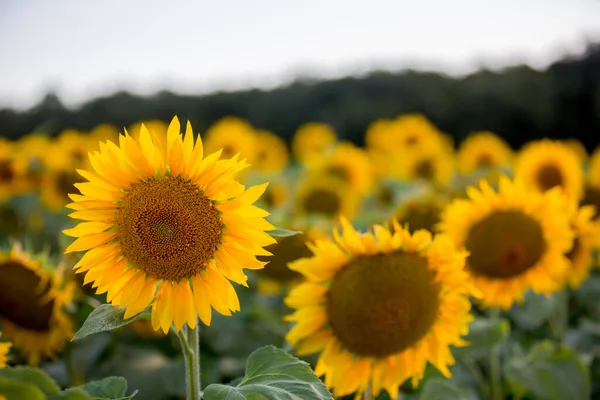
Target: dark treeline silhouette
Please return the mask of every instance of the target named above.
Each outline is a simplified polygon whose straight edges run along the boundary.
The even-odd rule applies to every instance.
[[[105,121],[120,127],[145,119],[169,120],[176,114],[183,120],[189,119],[201,133],[212,123],[226,115],[235,115],[248,120],[258,128],[272,130],[288,140],[300,124],[311,121],[321,121],[331,124],[342,138],[362,145],[365,130],[372,121],[411,112],[423,113],[445,132],[451,133],[458,142],[473,130],[490,130],[506,138],[513,147],[517,148],[527,141],[538,138],[579,138],[590,151],[600,142],[600,44],[590,44],[584,54],[555,62],[542,72],[524,65],[512,67],[498,72],[483,70],[461,78],[456,78],[437,73],[411,71],[393,72],[374,72],[364,77],[321,81],[298,81],[285,87],[267,91],[251,90],[203,95],[181,95],[164,91],[150,97],[142,97],[123,92],[92,100],[73,110],[65,108],[57,96],[50,94],[38,105],[27,111],[0,110],[0,136],[16,139],[37,129],[54,135],[69,127],[86,131]]]

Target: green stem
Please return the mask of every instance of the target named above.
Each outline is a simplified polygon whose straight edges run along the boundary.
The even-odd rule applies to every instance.
[[[183,351],[186,370],[186,400],[199,400],[202,398],[200,376],[200,350],[199,331],[198,327],[194,329],[190,329],[187,325],[184,325],[181,331],[177,332]]]
[[[491,396],[491,400],[503,400],[502,385],[501,379],[500,360],[500,344],[496,344],[491,348],[490,355],[490,380]],[[493,321],[498,321],[499,317],[499,310],[494,308],[490,310],[490,316]]]
[[[480,366],[476,364],[474,360],[469,357],[461,357],[457,359],[471,372],[471,374],[474,376],[482,398],[490,398],[490,389],[484,375],[481,370]]]
[[[555,339],[559,344],[563,342],[568,328],[568,306],[569,296],[567,291],[564,290],[554,295],[557,296],[556,301],[558,302],[556,311],[550,319],[549,321],[552,332]]]

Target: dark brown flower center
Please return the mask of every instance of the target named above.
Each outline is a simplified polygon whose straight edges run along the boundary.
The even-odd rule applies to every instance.
[[[414,168],[415,176],[418,178],[425,179],[429,180],[433,178],[435,174],[435,168],[431,160],[422,160],[416,164]]]
[[[543,191],[548,190],[556,186],[561,186],[564,182],[562,173],[555,164],[546,164],[541,167],[538,171],[537,176],[537,181],[539,188]]]
[[[494,165],[493,158],[490,154],[484,153],[483,153],[479,155],[477,159],[476,164],[478,168],[488,168]]]
[[[493,278],[509,278],[520,275],[537,264],[543,256],[546,250],[546,244],[540,223],[529,216],[517,210],[495,211],[473,226],[468,234],[465,245],[470,254],[467,261],[468,268],[475,274]]]
[[[234,147],[230,145],[225,145],[222,150],[221,159],[225,159],[232,158],[234,155],[235,157],[236,152]]]
[[[352,260],[335,275],[328,293],[327,314],[334,334],[347,349],[356,354],[369,357],[385,357],[402,351],[417,343],[428,332],[435,321],[439,306],[440,284],[435,282],[434,272],[430,270],[426,259],[415,254],[396,252],[395,253],[366,256],[360,256]]]
[[[0,182],[3,183],[8,183],[12,182],[15,176],[15,174],[11,164],[8,160],[2,160],[4,161],[0,161]]]
[[[304,200],[304,211],[308,213],[324,214],[329,216],[333,216],[339,213],[341,209],[342,202],[338,194],[329,190],[317,189],[309,193]]]
[[[344,182],[348,182],[349,180],[349,174],[347,169],[339,165],[335,166],[331,166],[331,167],[327,169],[327,173],[331,176],[336,179],[338,179]]]
[[[381,205],[385,206],[389,206],[393,204],[394,202],[394,192],[391,188],[387,187],[381,187],[377,193],[377,202]]]
[[[23,328],[34,331],[45,332],[49,330],[54,305],[53,301],[42,303],[42,298],[47,294],[50,289],[50,281],[40,287],[41,281],[40,277],[17,261],[9,260],[0,263],[0,316]]]
[[[584,198],[581,202],[581,205],[591,205],[595,206],[595,212],[593,216],[593,220],[598,220],[600,217],[600,189],[593,188],[588,186],[585,190]]]
[[[222,223],[217,210],[209,199],[193,184],[185,181],[180,177],[153,178],[147,181],[133,184],[122,198],[118,214],[117,225],[122,252],[132,265],[142,270],[154,278],[172,281],[178,281],[198,274],[211,259],[216,251],[222,237]]]
[[[402,226],[408,223],[408,228],[411,233],[421,229],[425,229],[431,232],[435,230],[434,228],[440,221],[441,208],[435,204],[429,203],[420,203],[418,204],[413,204],[406,207],[406,209],[397,216],[398,220]]]
[[[65,201],[68,201],[68,198],[67,194],[72,193],[76,193],[77,189],[73,185],[81,181],[78,174],[74,172],[68,171],[63,171],[57,175],[55,183],[57,192],[65,196],[64,197]]]
[[[272,256],[258,256],[259,261],[270,262],[260,272],[261,275],[283,282],[288,282],[301,277],[299,273],[293,271],[288,268],[288,263],[301,258],[312,256],[312,253],[306,244],[307,237],[303,234],[299,234],[293,236],[280,238],[276,244],[269,245],[266,249],[274,255]]]
[[[576,257],[578,257],[579,254],[582,249],[580,238],[576,237],[573,242],[572,248],[571,249],[566,255],[568,259],[572,262],[574,261]]]

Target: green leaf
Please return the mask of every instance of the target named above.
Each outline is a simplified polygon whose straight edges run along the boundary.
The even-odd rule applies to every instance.
[[[35,384],[17,380],[12,380],[6,377],[0,377],[0,394],[10,400],[44,400],[47,398],[44,394]]]
[[[204,400],[256,400],[260,399],[277,400],[312,400],[329,399],[333,400],[332,396],[324,385],[313,372],[308,364],[273,346],[267,346],[254,351],[248,358],[246,368],[246,374],[240,383],[234,387],[217,384],[209,385],[204,392]]]
[[[509,312],[509,316],[516,324],[519,328],[530,331],[537,329],[554,315],[556,314],[561,301],[564,301],[565,293],[558,293],[549,297],[531,292],[526,292],[523,304],[516,304]]]
[[[71,388],[57,394],[49,396],[46,400],[95,400],[82,390],[78,388]]]
[[[127,389],[127,381],[121,377],[116,377],[108,377],[101,380],[90,382],[78,387],[96,399],[111,400],[119,400],[130,399],[136,394],[134,393],[129,396],[126,395]]]
[[[42,370],[35,368],[22,366],[18,366],[13,368],[6,368],[0,369],[0,377],[8,378],[10,380],[26,382],[34,385],[43,393],[47,395],[58,393],[60,389],[56,382]]]
[[[549,341],[544,341],[534,347],[527,356],[505,360],[503,370],[506,380],[514,395],[522,397],[528,393],[535,398],[550,400],[575,399],[590,399],[590,384],[587,370],[572,351],[564,347],[556,349],[554,344]]]
[[[458,387],[455,383],[441,378],[433,378],[428,380],[420,394],[419,400],[468,400],[472,398],[468,392]]]
[[[266,231],[270,236],[275,237],[287,237],[292,236],[303,233],[299,231],[294,231],[281,228],[276,228],[275,230],[267,231]]]
[[[126,320],[123,318],[126,310],[106,304],[102,304],[93,310],[83,324],[81,328],[72,339],[72,341],[81,339],[93,334],[101,332],[113,330],[126,325],[134,321],[146,317],[145,313],[141,313],[131,318]]]
[[[486,356],[489,352],[491,347],[502,342],[508,338],[510,331],[510,323],[504,318],[494,319],[479,317],[470,323],[468,333],[463,339],[470,344],[466,347],[456,348],[455,350],[458,355],[462,357],[469,357],[473,359],[480,359]]]

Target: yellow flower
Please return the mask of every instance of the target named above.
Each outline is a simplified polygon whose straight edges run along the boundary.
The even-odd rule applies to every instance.
[[[337,139],[337,137],[332,127],[327,124],[312,122],[301,125],[294,134],[292,141],[292,149],[294,157],[299,161],[303,163],[315,157],[319,157],[324,151],[335,143]]]
[[[342,215],[350,219],[352,219],[358,210],[362,197],[360,194],[347,185],[327,175],[323,176],[318,174],[306,176],[300,183],[296,195],[296,200],[295,211],[298,216],[319,216],[327,218],[335,218]]]
[[[253,168],[264,173],[277,173],[283,170],[287,165],[289,161],[289,156],[287,146],[284,140],[276,135],[268,131],[260,130],[256,132],[256,156],[254,162]]]
[[[365,134],[365,144],[370,151],[381,152],[391,152],[391,147],[397,144],[394,140],[394,132],[393,127],[394,121],[386,119],[380,119],[373,122],[369,125]]]
[[[578,158],[579,159],[581,164],[583,165],[587,162],[588,158],[588,153],[584,145],[577,139],[574,138],[564,139],[564,143],[576,153]]]
[[[263,248],[275,241],[263,231],[275,229],[263,219],[269,213],[252,205],[263,193],[267,184],[246,188],[234,179],[236,174],[248,165],[236,157],[219,161],[221,150],[205,157],[201,139],[194,140],[191,124],[187,124],[185,138],[180,134],[180,122],[175,117],[164,134],[151,133],[142,124],[139,143],[129,136],[120,136],[120,147],[111,142],[100,143],[100,151],[89,155],[94,171],[78,171],[88,182],[76,184],[81,194],[69,195],[74,202],[66,206],[76,211],[69,216],[85,221],[63,233],[77,238],[65,252],[87,251],[74,267],[77,272],[86,272],[85,283],[92,282],[98,293],[107,293],[107,301],[126,310],[124,317],[129,318],[152,306],[152,323],[155,330],[161,328],[166,334],[173,322],[178,332],[186,322],[190,328],[195,328],[198,316],[208,326],[211,321],[211,306],[224,316],[240,309],[239,300],[230,281],[246,286],[247,278],[242,269],[261,269],[265,264],[256,260],[255,255],[270,255]]]
[[[413,181],[423,181],[441,184],[447,184],[452,178],[454,167],[454,161],[452,155],[441,147],[433,147],[426,150],[420,151],[409,152],[405,154],[397,159],[398,167],[398,176],[404,180]]]
[[[385,389],[394,400],[398,394],[398,387],[410,378],[415,386],[423,376],[427,363],[431,363],[447,377],[451,376],[448,366],[455,363],[449,347],[467,344],[460,338],[466,333],[471,320],[469,295],[477,294],[463,267],[466,253],[455,251],[449,239],[439,236],[434,239],[428,231],[418,231],[413,236],[396,223],[394,233],[381,226],[375,225],[372,233],[358,234],[346,220],[342,219],[343,232],[334,229],[334,240],[319,240],[309,246],[314,255],[291,263],[289,267],[303,275],[305,280],[292,290],[285,303],[296,312],[285,319],[296,323],[286,336],[299,355],[320,353],[314,373],[325,376],[325,383],[337,397],[355,393],[357,398],[370,386],[374,398]]]
[[[583,175],[580,163],[575,152],[563,143],[546,139],[528,143],[521,151],[517,159],[515,170],[515,180],[521,180],[527,186],[541,192],[546,191],[557,186],[561,187],[570,200],[579,201],[583,193]]]
[[[600,189],[600,145],[594,151],[590,159],[588,172],[589,182],[590,185],[595,188]]]
[[[112,125],[108,124],[99,124],[92,129],[89,134],[96,144],[101,141],[104,142],[109,140],[114,142],[118,142],[119,133],[118,129]]]
[[[11,343],[4,342],[0,342],[0,368],[2,368],[6,367],[9,359],[8,354],[12,345]],[[0,330],[0,337],[2,336],[2,332]]]
[[[222,149],[221,159],[228,159],[233,157],[238,153],[241,158],[246,160],[251,163],[255,161],[257,146],[256,134],[253,127],[244,120],[234,117],[225,117],[218,121],[208,128],[204,137],[204,144],[207,153],[213,153]]]
[[[420,114],[404,114],[396,118],[392,128],[394,132],[395,140],[395,151],[401,153],[405,151],[417,151],[440,147],[447,151],[448,146],[443,144],[443,140],[440,132],[426,117]]]
[[[66,343],[73,335],[72,322],[63,307],[71,301],[73,288],[70,284],[64,285],[61,277],[57,274],[46,270],[37,262],[33,260],[16,245],[10,252],[0,253],[0,320],[2,324],[5,337],[12,342],[15,350],[25,357],[30,365],[38,365],[41,360],[46,357],[54,357],[56,353],[61,351]]]
[[[67,169],[59,171],[49,171],[43,176],[40,195],[43,203],[49,210],[59,210],[65,207],[66,204],[70,202],[68,194],[73,192],[77,189],[73,186],[77,183],[82,181],[81,177],[73,170],[65,170]]]
[[[471,187],[467,189],[468,199],[455,199],[445,210],[442,216],[441,231],[451,237],[459,249],[465,247],[470,254],[466,266],[474,277],[476,285],[484,295],[482,302],[484,306],[508,309],[516,302],[522,301],[524,293],[530,289],[538,293],[549,294],[560,289],[565,282],[568,263],[565,254],[572,247],[573,233],[570,227],[570,216],[565,198],[558,188],[541,194],[503,176],[499,183],[499,191],[495,192],[487,181],[481,181],[479,188]]]
[[[290,190],[286,182],[279,180],[280,181],[271,182],[266,190],[264,194],[261,198],[261,202],[267,210],[274,210],[284,206],[290,199]]]
[[[592,220],[596,223],[600,223],[600,187],[597,187],[588,185],[585,187],[584,196],[579,204],[582,206],[594,206],[594,212],[592,216]]]
[[[44,154],[44,158],[43,162],[45,167],[52,171],[63,171],[69,169],[79,168],[88,166],[88,153],[97,142],[91,140],[89,134],[71,129],[69,129],[62,132],[53,142],[50,147]]]
[[[318,158],[314,158],[308,163],[309,173],[316,173],[330,176],[333,179],[338,180],[344,184],[349,185],[353,190],[362,194],[366,194],[372,189],[374,181],[374,176],[370,160],[365,151],[348,142],[343,142],[334,147],[322,157]]]
[[[53,144],[48,137],[37,134],[31,134],[22,137],[15,146],[17,161],[17,170],[22,171],[23,179],[27,189],[39,189],[42,182],[45,171],[48,168],[46,164],[49,158],[49,149],[54,149]]]
[[[484,131],[482,132],[475,132],[471,134],[462,142],[457,155],[457,166],[459,171],[464,174],[469,174],[481,168],[491,168],[510,165],[512,161],[513,153],[509,145],[501,138],[491,132]]]
[[[575,211],[572,220],[572,226],[575,234],[572,249],[566,254],[571,264],[567,274],[568,278],[568,284],[575,289],[579,287],[587,277],[592,266],[593,262],[593,251],[598,248],[598,244],[600,233],[598,225],[593,223],[591,219],[596,211],[592,206],[583,206]]]
[[[433,233],[438,231],[438,225],[441,219],[441,215],[444,208],[447,203],[438,193],[432,193],[423,196],[408,200],[399,206],[395,213],[393,220],[396,220],[411,233],[423,229]]]
[[[14,145],[10,142],[0,138],[0,202],[9,199],[14,195],[22,193],[26,187],[25,175],[26,171],[26,166],[23,162],[19,162],[18,156]]]
[[[137,122],[130,126],[127,132],[135,141],[139,141],[140,134],[141,130],[141,126],[144,125],[149,132],[153,132],[157,135],[165,135],[167,131],[167,125],[164,121],[160,120],[149,120],[145,121]],[[117,139],[113,143],[117,143],[119,135],[117,135]]]

